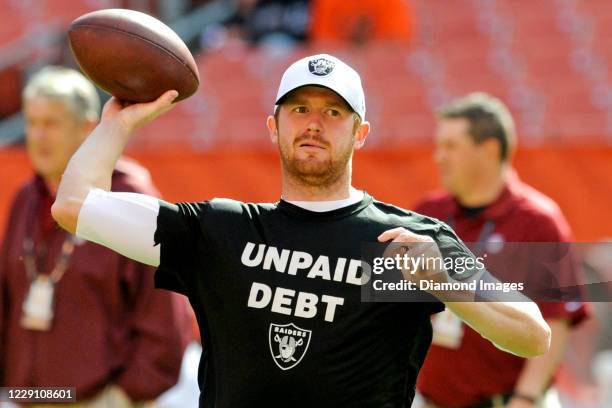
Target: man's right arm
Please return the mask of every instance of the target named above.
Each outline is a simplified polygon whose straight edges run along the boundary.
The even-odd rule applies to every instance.
[[[101,122],[87,138],[72,157],[61,180],[55,201],[52,207],[52,214],[54,218],[61,226],[72,234],[76,233],[79,214],[86,198],[91,190],[96,188],[106,191],[110,190],[112,173],[116,163],[129,139],[135,130],[154,119],[161,114],[171,109],[173,100],[179,95],[176,91],[168,91],[153,102],[130,105],[126,106],[113,97],[108,101],[104,108]]]

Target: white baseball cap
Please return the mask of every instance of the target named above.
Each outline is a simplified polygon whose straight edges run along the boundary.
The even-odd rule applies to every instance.
[[[337,58],[327,54],[319,54],[300,59],[287,68],[282,77],[276,99],[276,106],[290,92],[300,87],[309,85],[322,86],[331,89],[344,99],[355,112],[364,120],[366,110],[364,93],[359,75],[355,70],[345,63]]]

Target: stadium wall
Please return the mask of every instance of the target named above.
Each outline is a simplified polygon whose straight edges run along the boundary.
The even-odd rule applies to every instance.
[[[612,236],[612,217],[606,216],[612,207],[612,149],[603,149],[599,146],[574,148],[523,148],[518,151],[514,162],[521,178],[557,201],[566,215],[578,241],[592,241]],[[280,179],[278,158],[276,152],[231,152],[199,153],[134,153],[130,155],[149,169],[155,182],[166,199],[172,201],[193,201],[216,197],[227,197],[248,201],[277,201],[280,193]],[[408,209],[426,192],[438,187],[438,175],[429,148],[417,148],[400,151],[361,151],[356,154],[354,162],[354,185],[366,190],[379,200],[387,201]],[[20,148],[0,149],[0,160],[2,170],[0,194],[0,238],[3,234],[10,203],[19,185],[29,177],[31,170],[25,151]]]

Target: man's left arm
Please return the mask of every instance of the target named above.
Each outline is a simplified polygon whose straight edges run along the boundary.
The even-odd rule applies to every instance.
[[[495,300],[476,302],[475,298],[476,294],[470,291],[463,293],[459,291],[444,291],[439,293],[434,290],[427,291],[440,300],[469,326],[494,344],[498,348],[521,357],[529,358],[548,353],[551,335],[551,329],[543,318],[537,305],[518,292],[513,294],[517,301],[512,302]],[[425,235],[420,235],[401,227],[385,231],[378,238],[379,242],[405,243],[414,244],[416,248],[425,248],[428,257],[442,258],[437,242],[432,237]],[[434,276],[442,281],[452,280],[446,271],[429,271],[421,270],[415,274],[404,275],[407,280],[415,280],[430,279]],[[462,245],[454,235],[451,239],[458,245]],[[414,256],[423,256],[422,251],[417,250]],[[473,256],[466,248],[464,256]]]
[[[515,390],[516,397],[511,398],[506,408],[531,408],[535,405],[530,403],[529,399],[537,399],[542,396],[551,382],[552,378],[564,356],[570,330],[568,319],[558,318],[553,319],[547,319],[552,335],[550,349],[547,353],[541,356],[527,360],[519,377],[515,386]]]
[[[502,350],[516,355],[520,357],[530,358],[542,355],[548,352],[551,340],[551,329],[543,318],[536,304],[528,301],[512,302],[474,302],[444,302],[455,314],[469,326]]]
[[[5,354],[4,347],[4,336],[7,331],[8,320],[5,315],[7,307],[6,292],[6,275],[8,271],[6,265],[7,263],[8,241],[5,234],[5,239],[0,247],[0,386],[4,386],[5,381],[4,378],[4,367],[5,363],[4,358]]]
[[[188,342],[192,339],[187,304],[184,297],[167,291],[154,289],[153,272],[149,267],[124,258],[125,263],[124,276],[127,298],[125,303],[130,305],[129,321],[130,341],[130,359],[117,379],[116,384],[122,388],[133,401],[145,401],[154,399],[177,383],[184,351]]]
[[[14,229],[18,218],[16,215],[16,209],[21,202],[19,198],[16,198],[12,205],[9,215],[7,225],[4,231],[4,238],[0,243],[0,386],[4,386],[6,382],[4,375],[6,360],[6,353],[5,348],[6,338],[6,334],[8,330],[8,312],[9,308],[8,301],[8,284],[7,280],[9,261],[9,247],[10,237],[14,235]]]

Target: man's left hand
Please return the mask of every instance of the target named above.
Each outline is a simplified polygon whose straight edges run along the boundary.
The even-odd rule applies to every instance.
[[[449,280],[440,251],[436,243],[430,236],[417,234],[402,227],[398,227],[384,232],[378,237],[379,242],[392,241],[383,254],[384,258],[398,258],[403,261],[413,259],[420,262],[418,268],[413,268],[414,264],[408,262],[405,264],[401,262],[404,266],[400,268],[405,280],[416,283],[424,279],[433,281],[439,283],[446,282]]]

